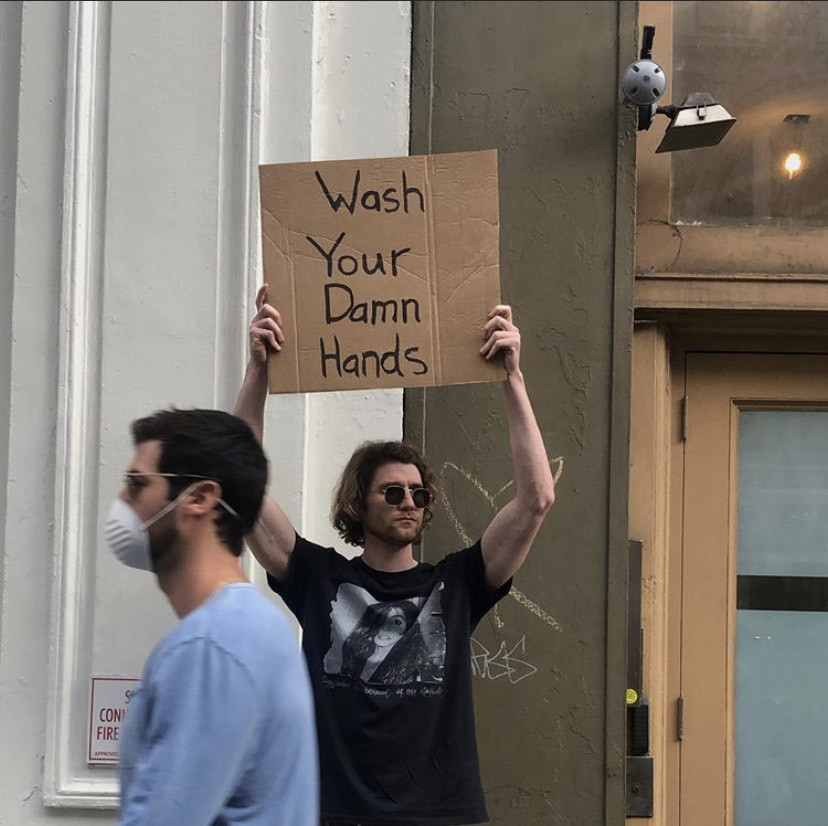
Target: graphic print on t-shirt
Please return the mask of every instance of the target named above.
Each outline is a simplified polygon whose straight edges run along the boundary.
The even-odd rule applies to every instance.
[[[365,589],[350,583],[341,584],[331,605],[331,646],[324,659],[324,672],[329,675],[338,675],[368,684],[392,685],[421,684],[442,684],[446,649],[446,633],[443,617],[441,598],[444,585],[441,581],[427,598],[420,597],[384,602],[377,601]]]

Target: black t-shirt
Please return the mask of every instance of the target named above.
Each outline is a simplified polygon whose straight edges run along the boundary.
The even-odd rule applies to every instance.
[[[470,635],[479,621],[510,589],[511,580],[494,592],[486,584],[480,543],[447,556],[436,565],[421,563],[409,571],[394,573],[372,570],[359,557],[352,559],[297,537],[284,583],[268,577],[269,586],[281,596],[303,627],[303,643],[315,696],[322,789],[322,816],[333,822],[358,822],[367,826],[451,826],[488,821],[480,779],[471,688]]]

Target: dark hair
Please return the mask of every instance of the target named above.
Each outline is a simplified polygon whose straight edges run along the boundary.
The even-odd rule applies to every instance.
[[[409,599],[385,603],[376,603],[367,607],[358,625],[348,636],[343,643],[342,656],[342,675],[360,678],[366,662],[375,649],[374,638],[383,625],[391,616],[394,610],[398,610],[402,613],[405,624],[404,632],[408,632],[416,622],[419,610]],[[403,645],[404,649],[417,648],[418,659],[422,659],[421,653],[424,647],[421,639],[421,635],[417,632],[415,637],[406,640]],[[391,675],[396,676],[395,669],[391,669]]]
[[[158,439],[162,446],[158,466],[158,472],[188,474],[206,477],[220,483],[222,499],[237,512],[238,518],[218,505],[216,521],[218,538],[238,557],[242,553],[244,536],[253,528],[261,508],[268,477],[268,463],[261,446],[249,426],[238,417],[216,410],[180,410],[173,408],[134,421],[131,427],[134,445]],[[195,480],[185,477],[169,479],[171,499],[175,498]]]
[[[376,471],[384,465],[396,462],[415,465],[420,472],[423,486],[431,492],[433,503],[435,492],[433,474],[418,451],[407,444],[397,441],[372,441],[363,443],[352,455],[341,476],[336,489],[331,515],[332,524],[344,541],[351,545],[362,546],[365,538],[362,521],[367,494]],[[434,516],[431,503],[424,509],[423,526]]]

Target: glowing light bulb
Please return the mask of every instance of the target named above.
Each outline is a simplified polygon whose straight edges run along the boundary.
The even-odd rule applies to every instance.
[[[789,179],[792,179],[794,175],[800,172],[803,166],[803,159],[800,153],[795,151],[790,151],[786,157],[784,163],[784,167],[789,175]]]

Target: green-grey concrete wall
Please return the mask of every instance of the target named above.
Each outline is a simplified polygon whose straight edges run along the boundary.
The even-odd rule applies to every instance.
[[[557,500],[510,595],[474,633],[476,707],[483,776],[493,824],[619,825],[624,819],[623,790],[628,443],[634,228],[634,115],[620,102],[620,71],[636,57],[637,3],[630,2],[444,2],[414,2],[411,154],[498,148],[500,169],[502,297],[513,306],[523,339],[523,369],[551,458],[562,461]],[[440,478],[444,504],[423,545],[425,558],[437,558],[483,530],[496,509],[508,498],[512,473],[501,389],[495,385],[473,385],[406,392],[405,437],[422,445]]]

